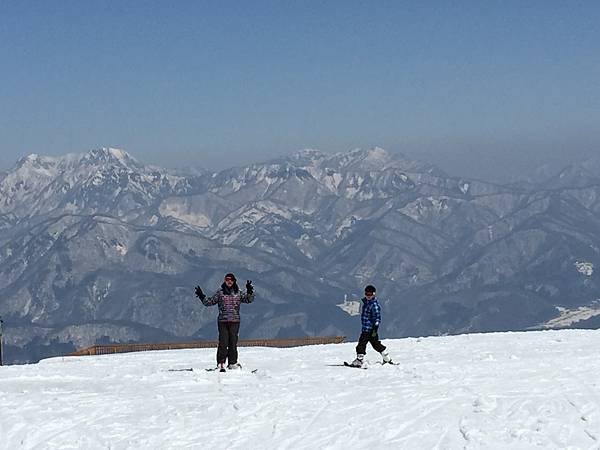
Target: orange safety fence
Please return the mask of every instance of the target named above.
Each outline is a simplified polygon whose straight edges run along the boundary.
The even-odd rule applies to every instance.
[[[156,350],[167,350],[197,348],[214,348],[218,346],[218,341],[213,340],[211,341],[197,341],[173,343],[139,343],[96,345],[81,349],[69,354],[68,356],[74,356],[97,355],[132,352],[136,352]],[[243,347],[259,346],[260,347],[295,347],[299,346],[341,343],[345,341],[345,336],[329,336],[327,337],[312,337],[281,339],[258,339],[242,340],[238,341],[238,346]]]

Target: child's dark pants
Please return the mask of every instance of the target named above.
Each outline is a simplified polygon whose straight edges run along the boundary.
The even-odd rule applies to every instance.
[[[381,343],[379,339],[378,334],[375,334],[375,336],[371,336],[371,331],[363,331],[359,338],[358,344],[356,347],[356,353],[365,355],[366,351],[366,345],[370,342],[372,346],[376,351],[380,353],[387,348]]]

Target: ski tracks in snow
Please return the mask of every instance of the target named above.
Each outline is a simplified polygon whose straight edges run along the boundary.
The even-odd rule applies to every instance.
[[[514,448],[600,448],[600,388],[597,380],[600,369],[600,332],[566,331],[558,332],[513,333],[393,340],[385,342],[398,366],[376,364],[379,355],[368,351],[369,370],[352,370],[328,365],[351,357],[355,343],[287,349],[245,348],[239,350],[245,367],[260,369],[254,374],[247,369],[222,373],[203,370],[215,359],[213,349],[202,349],[46,360],[37,365],[0,367],[0,435],[0,449],[128,448],[295,449],[326,449],[431,448],[441,449]],[[190,367],[195,371],[167,372],[169,368]]]

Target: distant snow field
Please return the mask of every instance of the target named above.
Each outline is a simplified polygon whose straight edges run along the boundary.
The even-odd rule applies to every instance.
[[[239,348],[244,370],[222,374],[203,370],[214,365],[214,349],[201,349],[121,354],[108,356],[51,358],[34,365],[0,367],[0,448],[5,449],[201,449],[364,449],[563,448],[600,449],[600,331],[564,330],[520,333],[504,333],[384,340],[398,366],[379,365],[379,355],[368,349],[369,370],[334,366],[354,357],[354,343],[285,349],[265,348]],[[193,366],[194,371],[169,371]]]
[[[587,276],[592,276],[594,271],[594,267],[593,263],[576,261],[574,264],[579,272]]]

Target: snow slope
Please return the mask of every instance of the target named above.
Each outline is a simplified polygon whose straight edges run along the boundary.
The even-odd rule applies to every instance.
[[[0,367],[0,449],[112,448],[163,449],[169,448],[246,449],[503,448],[600,448],[600,331],[563,330],[520,333],[503,333],[389,340],[385,341],[399,366],[379,365],[377,356],[371,348],[366,355],[371,364],[368,370],[331,366],[353,357],[355,343],[285,349],[261,348],[240,348],[240,357],[245,369],[224,374],[203,370],[214,365],[214,349],[185,350],[89,357],[69,357],[44,360],[34,365]],[[194,367],[194,372],[168,372],[172,369]]]

